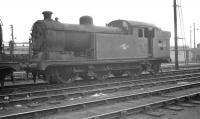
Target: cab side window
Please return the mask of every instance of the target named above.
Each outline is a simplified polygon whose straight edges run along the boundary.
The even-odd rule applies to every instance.
[[[149,37],[154,38],[155,34],[155,29],[151,28],[145,28],[144,31],[144,37],[148,38]]]
[[[143,37],[143,29],[138,29],[138,37],[141,38]]]

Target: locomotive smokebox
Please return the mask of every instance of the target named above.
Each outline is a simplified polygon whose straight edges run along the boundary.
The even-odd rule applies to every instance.
[[[42,12],[42,13],[44,17],[44,20],[51,20],[51,17],[53,13],[50,11],[46,11]]]
[[[80,17],[79,23],[81,24],[79,25],[93,25],[93,18],[90,16],[84,16]]]

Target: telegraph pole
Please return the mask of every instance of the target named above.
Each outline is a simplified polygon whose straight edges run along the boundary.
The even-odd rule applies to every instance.
[[[13,25],[9,25],[11,26],[11,36],[12,38],[10,42],[9,41],[10,54],[12,56],[13,56],[14,46],[14,36],[13,29]]]
[[[192,48],[192,30],[190,25],[190,48]]]
[[[11,23],[11,33],[12,41],[14,41],[14,36],[13,29],[13,25]]]
[[[1,60],[1,55],[3,51],[3,35],[2,24],[3,26],[1,19],[0,20],[0,62]]]
[[[174,34],[175,48],[175,69],[178,70],[179,69],[178,58],[178,48],[177,35],[177,7],[176,0],[174,0]]]
[[[195,24],[195,23],[193,23],[194,33],[194,49],[196,46],[196,41],[195,36],[196,38],[195,29],[196,31]]]
[[[196,32],[195,23],[193,23],[194,36],[194,58],[195,64],[197,62],[196,57],[196,49],[195,51],[196,45],[196,35],[195,30]]]

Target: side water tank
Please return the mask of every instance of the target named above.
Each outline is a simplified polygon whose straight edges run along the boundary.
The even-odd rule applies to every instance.
[[[93,25],[93,18],[90,16],[84,16],[80,17],[79,23],[81,24],[79,25]]]

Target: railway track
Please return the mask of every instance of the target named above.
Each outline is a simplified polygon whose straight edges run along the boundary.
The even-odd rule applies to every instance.
[[[94,107],[111,104],[116,104],[120,103],[124,101],[129,101],[133,99],[148,97],[152,97],[152,95],[159,95],[163,93],[169,93],[173,91],[181,90],[185,91],[187,87],[187,89],[193,88],[197,89],[200,83],[199,80],[200,74],[195,72],[196,73],[191,73],[183,75],[167,76],[162,78],[160,77],[148,79],[133,80],[111,83],[98,84],[95,86],[91,86],[91,85],[79,87],[75,89],[75,87],[70,89],[70,88],[61,89],[61,91],[55,90],[52,92],[49,90],[45,92],[40,92],[36,94],[28,95],[30,96],[25,98],[21,95],[26,95],[28,94],[19,94],[22,96],[10,95],[8,100],[1,101],[1,105],[3,105],[5,109],[2,109],[2,115],[0,112],[0,118],[19,118],[32,116],[36,118],[41,117],[36,115],[45,115],[47,111],[46,116],[53,112],[61,112],[64,110],[68,112],[68,116],[72,115],[73,110],[83,110]],[[13,114],[13,109],[19,109]],[[100,98],[95,97],[95,95],[101,95]],[[167,95],[163,97],[168,97]],[[97,116],[98,118],[102,116]],[[8,108],[12,108],[11,110]],[[72,116],[75,117],[77,116]]]
[[[85,91],[94,89],[96,88],[98,90],[114,86],[118,86],[122,85],[127,86],[127,84],[132,84],[143,85],[142,83],[146,82],[167,80],[168,79],[176,77],[176,78],[181,77],[182,77],[182,75],[177,75],[181,72],[172,72],[174,73],[173,75],[177,74],[175,75],[177,76],[168,76],[164,77],[165,75],[169,75],[169,72],[164,73],[166,74],[160,74],[160,76],[157,76],[153,78],[151,76],[151,78],[143,79],[140,76],[140,79],[136,80],[129,80],[131,79],[125,80],[120,80],[120,79],[110,82],[110,81],[102,83],[97,83],[97,82],[94,84],[83,85],[68,87],[64,85],[66,87],[53,87],[55,86],[45,88],[45,86],[42,87],[45,89],[41,90],[32,90],[23,92],[13,92],[9,94],[0,95],[0,100],[2,100],[6,98],[7,97],[12,100],[14,98],[24,98],[43,95],[54,95],[66,92],[73,91],[81,91],[85,90]],[[185,76],[198,75],[198,73],[195,74],[195,72],[198,72],[198,70],[193,70],[194,73],[190,73],[191,71],[187,70],[189,71],[186,72],[191,74],[183,75]],[[134,85],[135,87],[137,86],[135,85]],[[186,73],[185,71],[184,73]],[[60,86],[59,84],[58,86]]]
[[[21,92],[34,91],[41,90],[56,89],[60,88],[69,87],[81,86],[88,85],[88,84],[93,85],[99,83],[103,83],[101,82],[103,81],[93,80],[89,80],[87,81],[81,82],[77,82],[70,84],[50,84],[46,83],[30,84],[14,85],[7,86],[2,90],[0,90],[0,93],[3,94],[14,93]],[[200,71],[200,69],[196,68],[192,69],[188,69],[172,71],[161,72],[155,75],[146,74],[140,75],[141,76],[137,77],[137,80],[140,79],[155,77],[162,77],[168,75],[181,74],[183,73],[196,72]],[[106,83],[113,82],[117,82],[123,80],[121,81],[129,80],[133,80],[131,79],[126,78],[122,78],[118,77],[120,78],[112,78],[108,80],[104,81],[103,82],[108,82]]]
[[[11,104],[11,103],[14,104],[20,103],[24,104],[26,101],[27,103],[31,101],[36,102],[41,102],[41,100],[47,100],[53,98],[59,99],[60,98],[65,98],[74,97],[72,98],[83,97],[89,95],[91,95],[97,93],[101,93],[116,92],[122,90],[136,89],[145,87],[149,87],[174,83],[188,81],[194,81],[190,79],[192,75],[195,76],[200,76],[200,73],[191,73],[189,74],[182,75],[168,76],[160,78],[154,78],[146,79],[134,80],[122,81],[118,82],[106,83],[91,85],[80,86],[65,88],[52,89],[36,91],[26,92],[11,94],[6,95],[2,95],[0,96],[1,98],[0,104],[1,106],[4,102]],[[183,78],[184,76],[184,79],[180,79]],[[189,79],[186,78],[190,77],[189,78]],[[4,100],[7,99],[6,101]]]

